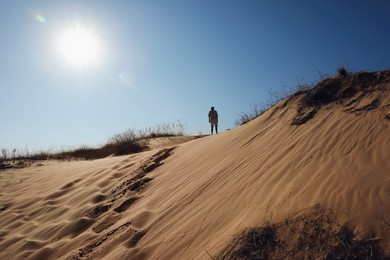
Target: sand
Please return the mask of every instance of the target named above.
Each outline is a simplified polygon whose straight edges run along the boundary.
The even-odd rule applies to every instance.
[[[386,79],[372,84],[381,88],[373,88],[366,92],[358,90],[338,102],[332,102],[323,106],[306,122],[297,125],[291,124],[299,114],[301,95],[284,100],[256,119],[244,125],[220,134],[174,144],[163,141],[163,147],[155,146],[149,151],[131,155],[88,161],[47,161],[42,164],[19,169],[0,170],[0,259],[209,259],[219,256],[236,235],[247,228],[282,221],[292,215],[314,207],[321,207],[332,210],[340,223],[347,226],[361,237],[378,238],[385,253],[390,254],[390,115],[390,83],[387,71]]]

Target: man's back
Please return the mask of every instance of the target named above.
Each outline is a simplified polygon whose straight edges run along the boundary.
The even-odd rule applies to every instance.
[[[218,114],[216,110],[210,110],[208,115],[209,117],[210,122],[218,122]]]

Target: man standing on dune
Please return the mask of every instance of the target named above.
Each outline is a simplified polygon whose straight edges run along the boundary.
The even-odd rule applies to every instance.
[[[211,125],[211,134],[213,134],[213,129],[215,126],[216,134],[218,134],[218,115],[217,111],[213,108],[215,107],[211,107],[211,109],[208,114],[209,122]]]

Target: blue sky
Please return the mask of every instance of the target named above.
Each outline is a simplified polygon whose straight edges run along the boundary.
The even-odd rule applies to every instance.
[[[300,83],[311,83],[319,80],[319,74],[334,75],[338,66],[343,65],[354,71],[365,70],[370,71],[390,68],[389,1],[281,1],[221,1],[217,0],[177,1],[86,0],[82,1],[2,0],[0,4],[0,84],[1,90],[0,113],[0,148],[38,150],[84,145],[95,146],[105,143],[108,138],[127,129],[141,129],[161,123],[181,121],[186,124],[186,131],[192,134],[209,133],[207,114],[211,106],[215,106],[220,116],[220,132],[233,127],[241,112],[249,112],[252,104],[264,102],[271,99],[268,92],[292,90]],[[91,33],[99,44],[99,54],[95,62],[81,68],[68,63],[58,49],[58,37],[79,27]]]

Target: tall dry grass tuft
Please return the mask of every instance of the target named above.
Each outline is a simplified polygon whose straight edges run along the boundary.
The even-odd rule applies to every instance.
[[[239,118],[233,123],[237,126],[243,125],[259,116],[267,110],[267,108],[266,106],[262,106],[259,104],[253,104],[252,103],[250,112],[242,112]]]

